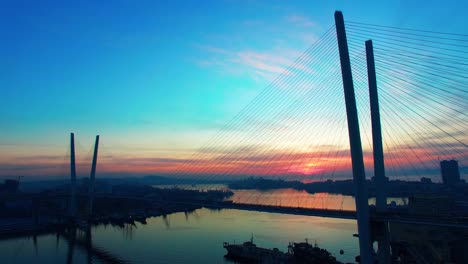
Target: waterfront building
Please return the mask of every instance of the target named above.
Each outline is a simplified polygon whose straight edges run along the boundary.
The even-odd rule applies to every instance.
[[[441,174],[443,183],[446,185],[452,186],[460,182],[460,174],[459,170],[458,161],[454,160],[443,160],[440,162]]]

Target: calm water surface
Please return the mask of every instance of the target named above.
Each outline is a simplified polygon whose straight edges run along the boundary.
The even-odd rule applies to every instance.
[[[319,246],[328,250],[342,262],[353,262],[358,252],[358,240],[351,235],[357,232],[356,221],[351,220],[254,212],[228,209],[218,210],[211,210],[203,208],[187,214],[177,213],[162,217],[148,218],[146,226],[138,223],[133,227],[128,225],[124,228],[109,226],[100,226],[92,228],[92,237],[93,245],[131,263],[230,263],[223,258],[226,252],[222,246],[222,242],[241,243],[250,239],[252,233],[256,244],[261,247],[272,248],[276,247],[283,251],[287,251],[288,241],[302,242],[307,238],[312,244],[315,240]],[[57,238],[55,233],[31,238],[19,238],[0,241],[0,263],[70,263],[67,259],[72,259],[74,263],[88,263],[86,248],[72,247],[62,238]],[[354,198],[349,196],[335,195],[322,193],[312,194],[291,189],[272,190],[274,191],[238,190],[231,199],[235,202],[316,208],[354,210]],[[224,186],[197,186],[197,188],[215,189],[224,188]],[[92,263],[100,263],[99,259],[92,257]],[[400,204],[405,202],[401,199],[391,199]],[[339,254],[340,249],[344,249],[344,255]],[[194,186],[183,186],[188,189]],[[370,199],[371,204],[376,202]]]
[[[307,237],[311,242],[316,241],[322,247],[326,248],[343,261],[352,261],[358,253],[358,240],[351,235],[356,232],[356,221],[347,220],[243,211],[237,210],[219,210],[199,209],[189,214],[177,213],[169,215],[165,218],[161,217],[155,217],[148,219],[147,225],[138,224],[134,227],[121,228],[109,226],[101,226],[93,228],[92,233],[93,245],[132,263],[230,263],[223,258],[226,252],[222,245],[224,241],[237,243],[247,241],[253,232],[255,243],[259,246],[270,248],[276,247],[283,251],[287,250],[288,241],[303,241]],[[35,244],[32,238],[13,239],[0,241],[0,263],[67,263],[67,255],[71,250],[66,241],[52,234],[37,237]],[[73,263],[87,263],[86,251],[76,246],[73,251]],[[344,249],[345,255],[339,255],[339,249]],[[100,263],[97,259],[93,258],[93,263]]]

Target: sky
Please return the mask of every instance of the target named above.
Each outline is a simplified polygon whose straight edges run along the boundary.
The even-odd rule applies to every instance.
[[[101,153],[104,162],[98,168],[102,174],[133,175],[166,173],[177,169],[174,161],[185,160],[214,136],[305,50],[315,42],[334,24],[334,10],[342,10],[346,20],[381,25],[446,32],[466,33],[465,13],[468,9],[468,3],[460,1],[253,1],[230,0],[208,1],[41,1],[1,0],[0,5],[0,33],[3,39],[0,43],[0,175],[5,177],[24,175],[29,179],[65,173],[69,143],[69,133],[74,131],[77,142],[77,154],[84,163],[89,162],[95,134],[101,135]],[[310,175],[310,169],[302,167],[298,170]],[[86,177],[87,167],[80,175]]]

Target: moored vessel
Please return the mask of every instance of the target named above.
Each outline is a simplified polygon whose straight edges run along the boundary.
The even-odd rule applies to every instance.
[[[227,242],[223,242],[223,246],[228,252],[225,256],[226,258],[238,261],[244,263],[272,263],[276,264],[283,263],[290,263],[291,258],[293,254],[285,253],[280,251],[276,248],[270,249],[258,247],[253,242],[253,234],[250,240],[241,244],[231,244]]]

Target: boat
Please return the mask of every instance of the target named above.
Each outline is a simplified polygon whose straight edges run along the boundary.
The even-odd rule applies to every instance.
[[[241,244],[231,244],[227,242],[223,242],[223,247],[229,252],[225,256],[226,258],[244,263],[272,263],[276,264],[283,263],[289,263],[292,256],[291,254],[282,252],[276,248],[272,249],[269,249],[258,247],[253,242],[253,234],[250,240]]]
[[[304,263],[337,264],[342,262],[337,261],[336,258],[331,255],[331,253],[324,249],[318,247],[317,243],[314,243],[314,245],[310,244],[306,238],[306,242],[294,243],[290,243],[289,247],[294,255],[295,263]]]
[[[297,264],[302,263],[315,264],[342,264],[338,261],[327,250],[319,248],[316,243],[313,245],[309,244],[308,240],[298,243],[289,243],[288,252],[286,253],[280,251],[276,248],[270,249],[262,248],[253,243],[253,234],[250,240],[241,244],[231,244],[224,241],[223,246],[228,252],[225,256],[227,258],[242,263],[292,263]]]

